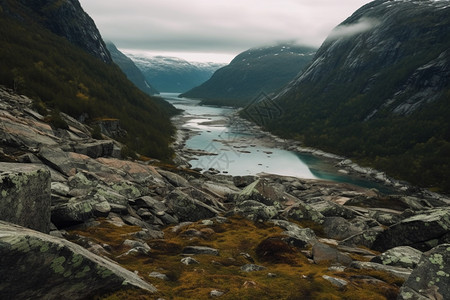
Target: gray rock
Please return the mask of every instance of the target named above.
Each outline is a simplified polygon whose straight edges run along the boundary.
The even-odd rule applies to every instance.
[[[285,237],[283,239],[284,241],[293,246],[299,248],[303,248],[307,246],[312,246],[318,242],[314,231],[309,228],[302,228],[294,223],[282,220],[272,220],[272,223],[286,230],[282,233]]]
[[[260,271],[266,269],[266,267],[254,264],[246,264],[241,267],[241,270],[245,272],[251,272]]]
[[[254,200],[245,200],[245,201],[238,203],[234,209],[234,213],[243,216],[248,219],[255,221],[266,221],[273,218],[277,216],[278,212],[274,206],[268,206],[264,204]]]
[[[352,236],[341,241],[341,244],[351,246],[363,246],[368,248],[372,248],[372,246],[378,236],[382,233],[384,229],[381,227],[375,227],[368,230],[362,232],[358,234]]]
[[[6,163],[0,163],[0,220],[2,220],[47,233],[50,231],[50,212],[51,200],[50,183],[51,179],[49,170],[45,167],[41,165]]]
[[[419,262],[422,255],[422,252],[418,250],[408,246],[400,246],[388,250],[380,255],[373,258],[370,262],[380,263],[385,265],[389,265],[394,266],[413,269],[416,268]]]
[[[233,182],[236,187],[241,187],[239,188],[245,187],[252,183],[256,181],[258,177],[257,176],[253,176],[249,175],[247,176],[234,176],[233,178]]]
[[[210,292],[210,296],[213,297],[220,297],[224,295],[225,293],[221,291],[217,290],[213,290]]]
[[[397,267],[370,262],[355,261],[351,263],[350,267],[357,269],[363,269],[381,271],[389,273],[392,275],[406,280],[410,275],[412,271],[411,269]]]
[[[338,204],[332,201],[321,198],[316,198],[306,201],[313,209],[321,214],[326,217],[342,217],[346,219],[351,219],[359,215],[355,211],[347,207]]]
[[[81,247],[66,240],[58,238],[4,222],[0,222],[0,269],[13,271],[0,273],[0,299],[87,299],[95,296],[113,292],[128,286],[144,289],[150,292],[156,292],[155,288],[135,274],[123,268],[118,265],[96,255]]]
[[[379,235],[377,237],[373,245],[373,249],[380,251],[384,251],[399,246],[410,246],[423,251],[429,250],[439,242],[439,238],[447,234],[450,228],[450,208],[444,206],[443,208],[431,209],[420,213],[404,220],[390,227]]]
[[[176,187],[186,187],[190,186],[189,182],[184,178],[179,175],[168,171],[162,170],[158,170],[158,173],[164,177],[169,183]]]
[[[323,224],[324,232],[328,238],[342,240],[362,232],[358,228],[345,219],[341,217],[326,217]]]
[[[105,157],[111,156],[113,155],[114,143],[112,140],[103,140],[101,141],[95,141],[88,143],[78,143],[71,146],[71,152],[73,152],[81,154],[86,155],[92,158]]]
[[[151,272],[149,275],[149,277],[160,279],[166,281],[170,280],[169,279],[167,276],[167,275],[157,272]]]
[[[400,300],[405,300],[409,299],[413,300],[432,299],[448,299],[450,292],[450,244],[442,244],[423,254],[421,259],[417,266],[403,285],[401,289],[398,298]]]
[[[328,281],[333,285],[339,288],[342,288],[348,285],[348,282],[346,280],[334,277],[328,276],[329,275],[324,275],[321,277]]]
[[[313,258],[315,263],[327,262],[334,263],[338,263],[344,265],[348,265],[352,263],[352,259],[347,255],[340,252],[336,249],[329,246],[325,244],[318,242],[313,246],[312,251]]]
[[[183,254],[200,255],[211,255],[218,256],[219,254],[219,250],[213,248],[202,246],[186,246],[182,251]]]
[[[181,263],[182,263],[186,265],[199,264],[199,262],[195,259],[191,257],[186,257],[181,259]]]
[[[324,217],[320,212],[316,211],[313,207],[309,205],[304,203],[299,202],[294,205],[288,208],[283,214],[286,218],[290,218],[297,221],[309,220],[320,224],[324,222]]]
[[[171,213],[179,219],[179,221],[197,221],[203,219],[208,219],[216,216],[220,213],[218,210],[200,201],[189,196],[180,190],[173,190],[170,194],[166,196],[166,203]]]
[[[262,203],[268,206],[277,206],[280,202],[284,202],[285,198],[283,185],[270,183],[267,179],[259,179],[249,185],[241,192],[235,196],[235,201],[239,203],[248,200],[254,200]]]

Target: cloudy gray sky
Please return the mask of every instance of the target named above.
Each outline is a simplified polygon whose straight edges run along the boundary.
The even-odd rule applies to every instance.
[[[228,62],[236,55],[252,47],[274,44],[278,42],[293,41],[305,45],[320,46],[332,29],[348,17],[356,10],[371,0],[187,0],[80,0],[85,11],[93,18],[104,38],[112,41],[122,50],[183,57],[191,60]]]

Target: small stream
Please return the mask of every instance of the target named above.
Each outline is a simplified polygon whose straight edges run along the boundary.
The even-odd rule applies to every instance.
[[[343,174],[334,166],[335,161],[305,153],[300,153],[277,148],[277,144],[264,133],[260,132],[255,132],[254,127],[249,127],[247,122],[235,117],[236,109],[229,107],[203,106],[199,104],[199,100],[184,98],[177,98],[178,94],[170,93],[162,93],[161,96],[177,108],[184,111],[182,115],[176,117],[181,129],[190,132],[190,136],[186,141],[184,148],[190,155],[192,168],[198,168],[204,170],[212,168],[226,174],[235,176],[240,175],[255,175],[261,173],[268,173],[310,179],[321,179],[348,183],[368,188],[375,188],[381,192],[387,193],[392,192],[390,188],[376,182],[359,177]]]

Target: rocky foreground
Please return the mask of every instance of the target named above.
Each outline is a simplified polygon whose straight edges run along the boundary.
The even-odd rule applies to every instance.
[[[61,113],[67,129],[55,129],[47,123],[48,119],[32,109],[32,100],[0,88],[1,156],[0,171],[0,299],[83,299],[96,297],[108,299],[206,299],[214,296],[223,299],[446,299],[450,293],[450,210],[448,198],[417,189],[389,195],[345,184],[270,175],[236,177],[197,172],[152,161],[131,161],[120,158],[120,144],[104,135],[104,140],[93,140],[90,128]],[[120,127],[99,121],[104,133]]]

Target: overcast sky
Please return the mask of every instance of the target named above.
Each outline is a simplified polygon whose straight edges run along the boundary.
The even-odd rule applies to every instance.
[[[95,21],[104,39],[113,41],[120,50],[132,50],[164,55],[172,55],[187,58],[187,60],[228,62],[239,53],[253,47],[274,44],[278,42],[293,41],[301,44],[319,47],[333,28],[343,21],[359,8],[371,0],[187,0],[80,0],[84,9]]]

